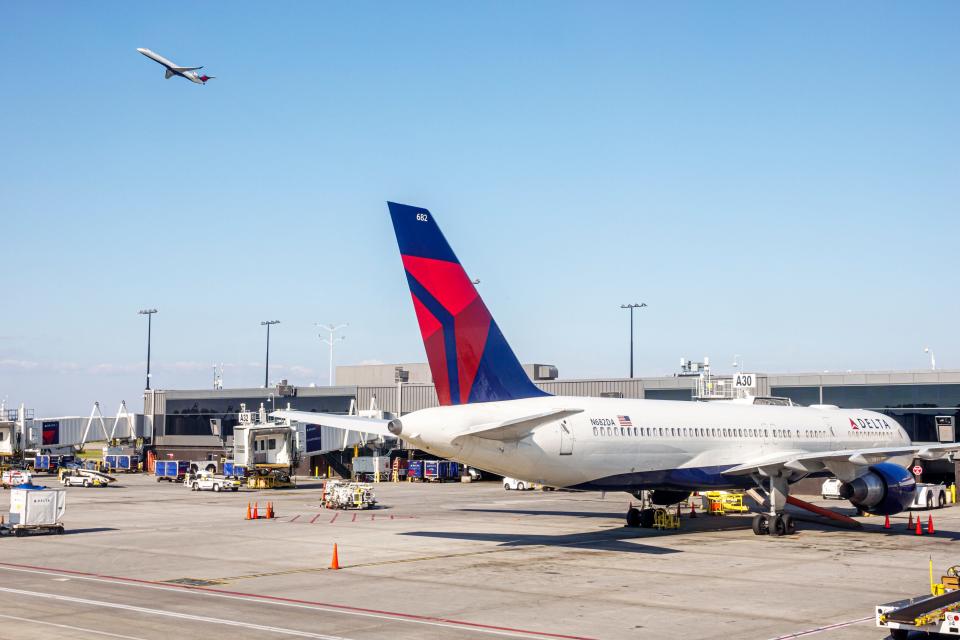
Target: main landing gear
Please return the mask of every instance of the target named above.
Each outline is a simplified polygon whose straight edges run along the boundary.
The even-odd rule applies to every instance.
[[[788,514],[773,515],[763,514],[758,514],[753,517],[752,526],[753,532],[757,535],[771,535],[778,536],[795,534],[796,530],[796,525],[794,519]]]
[[[626,515],[626,523],[628,527],[635,528],[640,527],[645,528],[649,528],[653,527],[655,518],[655,509],[651,508],[638,509],[631,506]]]
[[[789,489],[788,479],[781,470],[769,476],[769,488],[764,487],[762,482],[755,475],[754,479],[757,483],[768,495],[770,512],[766,514],[758,514],[753,517],[752,528],[755,535],[771,535],[776,536],[791,535],[796,533],[796,524],[792,516],[783,512]]]

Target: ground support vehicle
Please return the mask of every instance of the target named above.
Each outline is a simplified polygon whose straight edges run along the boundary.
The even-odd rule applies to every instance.
[[[702,509],[712,515],[724,515],[728,513],[746,513],[751,509],[743,503],[743,494],[734,492],[720,491],[702,493]]]
[[[65,511],[66,491],[62,489],[54,489],[36,486],[25,487],[12,489],[10,496],[10,512],[7,520],[8,524],[4,526],[4,533],[21,536],[34,532],[40,532],[62,534],[64,530],[62,518]]]
[[[60,482],[65,486],[100,487],[106,486],[116,479],[106,474],[90,470],[72,468],[62,468],[59,473]]]
[[[913,502],[909,509],[925,509],[942,508],[949,504],[951,494],[946,485],[944,484],[917,483]]]
[[[503,486],[504,490],[517,490],[521,491],[534,489],[533,483],[531,483],[518,479],[507,477],[503,477]]]
[[[0,475],[0,487],[8,488],[22,484],[31,484],[32,475],[30,471],[19,469],[9,469],[4,471]]]
[[[331,480],[324,483],[322,502],[327,509],[369,509],[375,507],[376,499],[372,485],[368,483],[350,482],[335,480]]]
[[[930,567],[931,593],[888,603],[877,605],[875,612],[876,625],[888,631],[894,640],[905,640],[918,632],[933,637],[960,637],[960,576],[960,566],[951,566],[938,584],[933,582],[932,561]]]
[[[189,470],[189,462],[185,460],[156,460],[154,468],[154,473],[158,482],[165,480],[169,482],[182,482]]]
[[[237,479],[216,475],[207,471],[200,471],[196,473],[189,473],[185,478],[184,485],[190,487],[192,491],[211,490],[215,492],[219,492],[228,490],[236,492],[240,487],[240,483]]]
[[[839,500],[843,499],[840,493],[840,489],[842,482],[836,478],[828,478],[822,483],[821,490],[821,496],[823,500],[831,499],[835,499]]]
[[[246,480],[247,487],[254,489],[267,489],[289,487],[294,486],[294,480],[286,467],[281,469],[263,468],[258,467],[249,471],[249,475]]]

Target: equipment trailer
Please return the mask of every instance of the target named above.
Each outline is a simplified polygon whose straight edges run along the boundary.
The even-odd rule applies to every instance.
[[[940,583],[932,583],[932,564],[931,567],[931,591],[933,595],[925,595],[878,605],[875,613],[877,626],[888,630],[893,640],[906,640],[913,631],[934,636],[960,636],[960,576],[960,566],[950,567]]]

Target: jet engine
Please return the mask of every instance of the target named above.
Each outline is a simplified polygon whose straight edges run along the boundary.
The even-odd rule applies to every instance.
[[[892,463],[886,462],[870,466],[868,472],[848,483],[843,483],[839,489],[840,496],[848,500],[860,510],[877,515],[891,515],[901,512],[912,504],[916,490],[914,477],[907,469]]]

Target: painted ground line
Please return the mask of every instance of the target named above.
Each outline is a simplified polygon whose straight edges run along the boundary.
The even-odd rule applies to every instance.
[[[334,636],[278,627],[185,613],[102,601],[50,593],[0,587],[0,592],[30,597],[34,597],[66,602],[127,611],[143,614],[176,618],[196,622],[208,623],[300,637],[311,638],[318,640],[349,640],[340,636]]]
[[[417,624],[458,629],[511,637],[571,640],[594,640],[583,636],[537,631],[443,618],[439,617],[312,601],[261,594],[231,591],[222,589],[165,583],[142,579],[104,575],[80,571],[0,562],[0,569],[54,576],[68,575],[80,579],[111,584],[125,584],[166,591],[195,594],[251,602],[259,602],[283,606]]]
[[[827,625],[790,634],[779,636],[770,640],[790,640],[820,633],[853,625],[875,620],[874,616],[869,616],[863,618],[837,623]]]
[[[116,634],[100,630],[95,630],[77,626],[50,622],[37,619],[27,618],[4,614],[0,614],[0,618],[26,622],[32,625],[43,625],[98,635],[123,640],[146,640],[142,638],[131,636]]]

